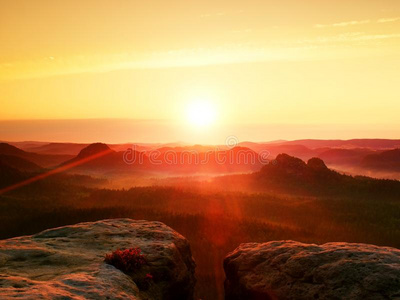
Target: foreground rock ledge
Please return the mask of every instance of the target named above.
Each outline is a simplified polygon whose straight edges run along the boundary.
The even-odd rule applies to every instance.
[[[292,241],[275,241],[261,244],[255,243],[242,244],[225,258],[224,265],[226,276],[225,287],[226,299],[244,299],[248,300],[257,299],[400,299],[400,251],[396,249],[365,244],[341,243],[329,243],[321,245],[308,244]]]
[[[84,223],[47,230],[32,236],[26,236],[0,241],[0,299],[16,298],[21,299],[192,299],[195,282],[194,273],[195,266],[188,241],[182,236],[161,222],[137,221],[126,219],[112,219],[95,222]],[[148,263],[144,271],[153,275],[154,279],[145,291],[140,290],[132,278],[110,265],[104,264],[104,258],[107,253],[118,248],[130,248],[140,247]]]

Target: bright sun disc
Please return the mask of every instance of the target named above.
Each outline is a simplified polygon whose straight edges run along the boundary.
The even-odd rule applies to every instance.
[[[216,111],[215,107],[211,102],[204,100],[196,100],[189,104],[187,110],[187,118],[190,123],[196,126],[201,127],[207,126],[215,122],[216,116]]]

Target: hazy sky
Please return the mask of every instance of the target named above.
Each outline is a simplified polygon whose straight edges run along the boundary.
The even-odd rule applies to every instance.
[[[24,0],[0,0],[0,139],[81,140],[128,141],[186,140],[196,142],[221,142],[227,134],[240,135],[241,139],[254,140],[305,138],[400,137],[400,0],[373,0],[331,1],[316,0],[180,1],[88,0],[84,1]],[[192,101],[204,101],[212,104],[216,117],[214,124],[201,128],[191,128],[185,111]],[[121,123],[118,119],[133,119],[125,132],[115,131]],[[16,120],[51,120],[51,126],[33,126],[31,122]],[[96,119],[92,121],[60,121],[65,119]],[[112,131],[104,130],[104,126],[112,126]]]

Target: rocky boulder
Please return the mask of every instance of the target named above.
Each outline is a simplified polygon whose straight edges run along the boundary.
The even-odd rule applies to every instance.
[[[194,273],[195,266],[188,241],[182,236],[161,222],[138,221],[127,219],[111,219],[96,222],[84,223],[47,230],[35,235],[19,237],[0,241],[0,299],[156,299],[193,299],[193,294],[195,282]],[[151,274],[146,278],[147,286],[143,290],[135,280],[139,279],[132,274],[127,275],[114,267],[104,262],[105,255],[116,249],[141,248],[147,264],[142,267],[141,274]]]
[[[226,299],[318,299],[400,299],[400,250],[387,247],[381,247],[365,244],[341,243],[329,243],[321,245],[303,243],[292,241],[275,241],[266,243],[250,243],[242,244],[225,258],[224,267],[226,275],[225,286]]]

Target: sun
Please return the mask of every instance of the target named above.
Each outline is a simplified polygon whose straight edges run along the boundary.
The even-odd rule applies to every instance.
[[[187,107],[186,116],[189,123],[197,127],[204,127],[209,126],[215,122],[217,115],[217,111],[215,105],[210,101],[206,99],[195,99],[190,102]]]

